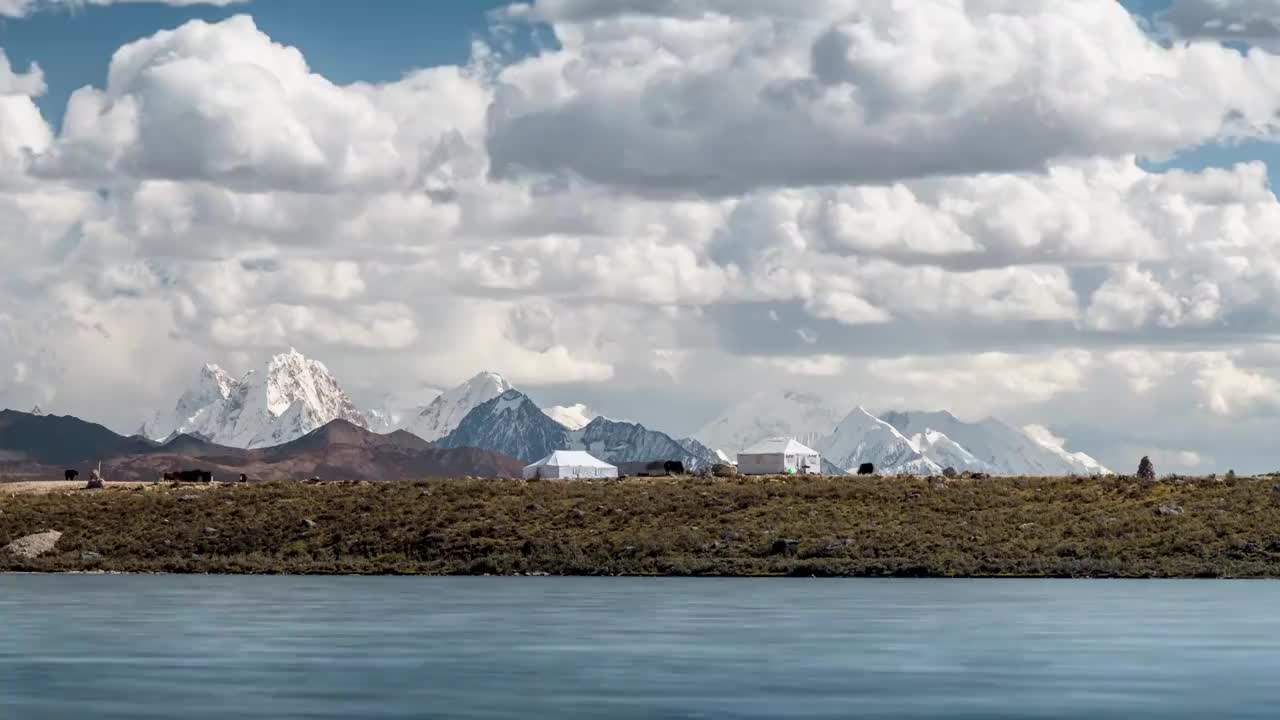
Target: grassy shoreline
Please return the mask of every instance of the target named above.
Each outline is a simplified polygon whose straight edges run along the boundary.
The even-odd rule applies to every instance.
[[[0,484],[0,547],[24,535],[55,529],[64,534],[53,552],[27,560],[0,551],[0,571],[264,574],[595,575],[744,577],[767,576],[927,577],[1280,578],[1280,493],[1272,478],[1184,479],[1147,483],[1125,478],[952,480],[911,478],[667,478],[605,482],[436,481],[153,486],[9,495]]]

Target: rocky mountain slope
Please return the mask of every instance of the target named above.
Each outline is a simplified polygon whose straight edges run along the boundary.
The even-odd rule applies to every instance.
[[[466,416],[455,431],[437,442],[442,447],[477,447],[508,455],[532,463],[557,450],[585,450],[600,459],[612,463],[664,460],[679,460],[692,469],[714,461],[705,447],[701,452],[692,452],[666,434],[646,428],[642,425],[597,417],[580,429],[572,430],[553,419],[519,390],[510,390],[479,406]]]
[[[618,421],[597,417],[581,430],[570,432],[568,440],[570,449],[586,450],[596,457],[614,464],[635,462],[664,461],[681,461],[687,470],[695,470],[716,462],[711,456],[692,452],[684,445],[664,433],[648,429],[641,424]]]
[[[570,430],[549,417],[525,395],[517,390],[511,389],[477,406],[462,419],[456,429],[437,441],[438,446],[448,448],[480,448],[497,452],[531,464],[556,450],[568,449]]]
[[[684,438],[677,441],[684,450],[699,461],[698,467],[709,467],[716,464],[735,464],[737,459],[722,451],[709,448],[694,438]]]
[[[456,429],[472,410],[512,389],[511,384],[499,374],[487,371],[479,373],[460,385],[445,392],[435,399],[417,416],[405,424],[403,429],[427,441],[436,441],[448,435]]]

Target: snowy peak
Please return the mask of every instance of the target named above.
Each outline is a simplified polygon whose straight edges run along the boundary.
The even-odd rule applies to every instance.
[[[842,420],[831,434],[820,441],[817,448],[824,458],[840,468],[855,472],[861,463],[872,463],[879,474],[896,475],[900,474],[929,475],[940,473],[942,468],[922,454],[915,445],[890,424],[876,417],[861,407],[857,407]]]
[[[886,413],[882,417],[905,435],[914,435],[932,430],[943,433],[982,463],[990,467],[986,472],[1002,475],[1023,475],[1044,476],[1104,474],[1109,472],[1089,456],[1078,457],[1062,449],[1063,440],[1054,437],[1045,429],[1047,437],[1033,438],[1027,431],[1016,429],[994,418],[972,423],[961,421],[948,411],[931,412],[900,412]]]
[[[429,404],[418,416],[405,425],[405,430],[427,441],[435,441],[453,432],[475,408],[512,390],[513,386],[499,374],[487,371],[479,373],[460,385],[443,393]]]
[[[570,430],[581,430],[599,416],[584,404],[579,403],[571,406],[555,406],[548,408],[544,408],[544,412],[551,418]]]
[[[458,448],[469,447],[489,450],[530,463],[537,461],[554,451],[569,448],[569,431],[549,417],[526,396],[517,390],[510,389],[478,405],[465,416],[453,431],[438,440],[436,445],[446,448]]]
[[[925,457],[944,469],[949,467],[961,471],[991,473],[996,470],[989,464],[980,460],[966,449],[943,433],[927,428],[924,432],[913,435],[909,439],[914,448]]]
[[[1074,470],[1071,474],[1103,475],[1114,475],[1114,472],[1105,467],[1093,457],[1083,452],[1070,452],[1065,447],[1065,439],[1054,435],[1049,429],[1041,425],[1028,425],[1023,428],[1023,433],[1054,456]]]
[[[180,434],[198,434],[193,428],[208,426],[216,422],[208,418],[239,389],[239,382],[215,364],[206,364],[201,369],[194,383],[183,393],[170,411],[156,413],[153,419],[143,425],[138,434],[161,441]]]
[[[265,373],[262,377],[268,410],[274,415],[281,415],[296,403],[301,403],[307,412],[341,418],[362,427],[368,426],[327,367],[319,361],[307,358],[292,347],[288,352],[273,357],[269,362]]]
[[[256,404],[260,399],[271,417],[289,416],[308,423],[318,418],[327,418],[307,432],[334,419],[343,419],[367,430],[368,422],[354,405],[325,365],[318,361],[309,359],[291,347],[289,352],[272,357],[264,373],[249,372],[240,383],[239,393],[246,396],[249,402]]]
[[[171,413],[161,414],[143,427],[143,434],[158,441],[182,434],[199,436],[217,444],[241,448],[259,448],[290,442],[335,419],[342,419],[367,430],[368,421],[354,405],[325,365],[291,349],[270,359],[262,372],[251,371],[238,381],[216,365],[208,364],[203,367],[195,384],[182,395]]]
[[[202,397],[210,400],[228,398],[239,383],[216,364],[207,364],[202,367],[198,383],[192,390],[193,397]]]

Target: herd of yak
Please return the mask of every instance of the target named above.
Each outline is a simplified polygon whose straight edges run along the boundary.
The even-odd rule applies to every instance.
[[[196,469],[162,473],[161,480],[168,481],[195,483],[211,483],[213,479],[213,472]],[[67,469],[64,473],[64,479],[68,481],[75,481],[80,473],[74,469]],[[244,474],[239,474],[239,482],[248,482],[248,477]]]

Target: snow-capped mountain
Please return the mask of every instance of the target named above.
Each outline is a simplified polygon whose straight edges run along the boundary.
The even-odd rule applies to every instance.
[[[427,441],[435,441],[448,435],[460,426],[464,419],[477,407],[513,389],[510,383],[499,374],[485,371],[479,373],[462,384],[443,393],[429,404],[421,413],[403,426],[405,430]]]
[[[937,465],[945,469],[949,467],[961,472],[966,471],[988,473],[995,473],[996,469],[990,464],[980,460],[966,449],[944,434],[935,430],[927,429],[908,438],[917,451]]]
[[[555,406],[543,409],[545,413],[554,420],[571,430],[581,430],[598,416],[584,404],[579,403],[571,406]]]
[[[694,436],[707,447],[722,450],[732,457],[745,448],[769,437],[786,437],[793,438],[811,447],[815,447],[819,440],[827,436],[848,411],[829,399],[806,393],[790,391],[780,394],[758,394],[731,408],[697,432]]]
[[[861,407],[857,407],[842,420],[831,434],[820,440],[815,448],[821,453],[824,459],[845,470],[855,472],[862,463],[873,463],[877,473],[887,475],[931,475],[941,473],[942,467],[922,454],[911,441],[890,424],[876,417]]]
[[[203,367],[197,383],[182,395],[172,411],[157,414],[153,420],[144,425],[140,434],[156,440],[164,440],[176,434],[191,434],[217,444],[241,448],[269,447],[292,441],[338,418],[367,429],[368,421],[354,405],[324,364],[291,350],[271,358],[263,372],[251,371],[237,381],[215,364]]]
[[[934,431],[943,433],[980,461],[992,467],[987,472],[1003,475],[1078,475],[1105,474],[1109,472],[1092,458],[1080,452],[1080,458],[1060,447],[1052,448],[1022,431],[993,418],[973,423],[962,422],[948,411],[932,412],[886,412],[881,418],[907,436]]]
[[[157,440],[163,440],[174,434],[196,434],[195,427],[211,427],[215,422],[210,416],[222,414],[225,405],[238,385],[237,381],[215,364],[207,364],[201,369],[197,382],[183,393],[172,410],[157,412],[151,420],[143,424],[138,434]]]
[[[1064,448],[1065,439],[1054,436],[1047,428],[1037,425],[1030,425],[1023,428],[1023,432],[1034,441],[1064,462],[1074,467],[1078,467],[1081,471],[1072,474],[1105,475],[1111,475],[1116,474],[1104,466],[1093,457],[1083,452],[1070,452]]]
[[[708,459],[690,451],[669,436],[638,424],[597,417],[578,430],[571,430],[553,419],[520,391],[512,389],[478,406],[467,415],[453,432],[438,440],[440,447],[473,447],[494,451],[530,463],[534,462],[557,450],[585,450],[600,459],[612,463],[678,460],[691,468],[701,467]]]
[[[528,463],[536,462],[555,450],[569,449],[569,430],[549,417],[525,395],[517,390],[509,389],[499,395],[479,404],[462,418],[454,430],[436,441],[437,446],[448,448],[471,447],[494,451]]]

